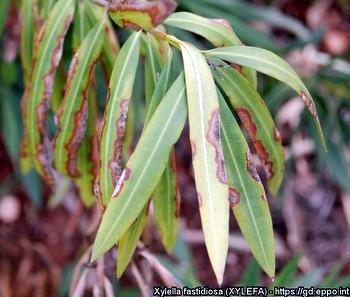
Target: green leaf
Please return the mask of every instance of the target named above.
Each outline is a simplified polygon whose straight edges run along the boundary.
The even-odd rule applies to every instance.
[[[297,255],[285,265],[281,272],[277,275],[275,280],[273,284],[274,287],[286,286],[290,286],[294,280],[298,269],[298,265],[302,255]]]
[[[54,160],[56,169],[65,175],[73,177],[78,177],[82,174],[77,170],[77,157],[78,151],[86,131],[88,111],[88,100],[89,88],[91,81],[95,63],[100,53],[103,40],[103,20],[100,24],[96,25],[88,34],[75,54],[72,60],[70,67],[63,101],[56,117],[56,123],[58,131],[54,141]]]
[[[161,239],[168,253],[170,253],[175,243],[176,239],[178,214],[179,214],[179,200],[180,198],[177,189],[175,170],[175,152],[173,152],[168,164],[165,169],[163,174],[153,194],[154,213],[156,225],[159,231]],[[146,115],[145,124],[148,123],[167,91],[171,83],[173,63],[173,52],[169,47],[168,60],[162,71],[158,82],[156,86]]]
[[[232,209],[241,231],[249,245],[255,258],[270,277],[273,277],[275,272],[275,257],[274,242],[272,222],[267,200],[264,189],[252,160],[248,145],[235,119],[222,96],[220,101],[221,109],[221,128],[225,165],[227,172],[227,176],[229,187],[229,198]]]
[[[75,4],[77,5],[77,10],[76,8],[75,15],[73,25],[73,32],[72,43],[73,51],[76,52],[80,45],[83,41],[88,31],[89,32],[91,28],[91,27],[87,14],[86,10],[86,6],[84,1],[79,1]],[[102,21],[103,17],[102,18],[101,16],[100,21]]]
[[[119,50],[119,44],[115,34],[115,32],[111,23],[108,19],[105,23],[105,29],[104,27],[105,35],[102,50],[101,56],[101,60],[106,76],[106,80],[108,81],[107,77],[110,78]],[[86,0],[84,3],[86,7],[86,14],[89,20],[92,24],[100,23],[101,19],[103,18],[104,10],[98,7],[90,0]]]
[[[135,221],[128,230],[121,238],[119,241],[118,246],[117,269],[117,277],[120,278],[124,272],[131,260],[143,231],[147,221],[147,214],[148,204],[142,211]]]
[[[162,62],[157,48],[155,44],[157,42],[151,34],[147,33],[145,40],[145,45],[146,49],[145,54],[145,99],[147,104],[149,103],[152,97],[154,90],[156,84],[159,78],[162,68]]]
[[[164,244],[167,248],[171,248],[176,237],[176,223],[172,222],[175,215],[175,210],[165,221],[164,219],[159,226],[159,219],[163,218],[162,214],[164,213],[168,214],[168,207],[172,207],[176,203],[175,194],[171,197],[174,185],[175,177],[173,171],[169,169],[169,165],[168,164],[153,194],[155,219],[158,227]],[[147,211],[148,205],[146,205],[144,209],[125,234],[120,239],[118,247],[118,251],[122,256],[118,257],[117,266],[117,276],[121,277],[134,253],[147,220]],[[145,129],[158,106],[160,102],[164,97],[169,88],[172,68],[172,52],[169,47],[169,58],[161,73],[159,80],[156,84],[144,124],[144,129]],[[147,74],[152,76],[152,70]],[[166,201],[165,206],[161,201]],[[173,230],[175,227],[175,238]],[[166,223],[170,223],[172,225],[167,225]]]
[[[190,138],[192,150],[192,161],[197,192],[199,203],[199,207],[206,246],[212,266],[219,284],[221,284],[225,267],[228,247],[229,224],[229,213],[228,190],[223,163],[223,159],[220,136],[220,124],[219,103],[215,84],[209,67],[205,59],[198,49],[187,43],[181,42],[181,49],[184,62],[188,103],[189,117]]]
[[[264,102],[254,88],[238,72],[231,68],[218,67],[213,73],[217,83],[224,91],[228,97],[231,104],[239,116],[244,127],[265,169],[270,190],[273,195],[276,195],[283,179],[284,171],[284,154],[279,133],[269,112]]]
[[[154,215],[157,228],[158,228],[161,240],[167,252],[170,254],[176,241],[178,220],[179,218],[179,208],[180,198],[177,186],[175,153],[173,150],[171,159],[166,167],[160,180],[153,194]]]
[[[49,14],[56,0],[42,0],[40,4],[40,15],[41,19],[45,20]]]
[[[55,174],[51,167],[51,150],[46,133],[46,121],[49,108],[55,74],[57,68],[61,59],[64,40],[65,35],[70,25],[74,12],[74,0],[59,0],[52,9],[44,26],[38,35],[36,41],[37,49],[30,82],[26,87],[24,102],[23,114],[25,130],[24,143],[29,157],[40,175],[50,184],[54,184],[55,180]]]
[[[255,47],[241,46],[236,46],[232,47],[228,47],[210,50],[205,52],[208,57],[213,56],[229,62],[234,63],[255,69],[256,70],[283,82],[295,90],[305,103],[315,121],[322,144],[326,148],[324,137],[317,113],[315,104],[310,93],[296,73],[288,63],[275,54],[267,50]]]
[[[165,24],[171,26],[192,32],[201,36],[206,39],[216,47],[220,47],[236,45],[241,45],[241,42],[234,32],[229,22],[223,19],[211,19],[196,15],[191,13],[185,12],[179,12],[171,15],[165,22]],[[255,88],[257,85],[257,80],[255,71],[251,69],[243,67],[242,72],[253,85]]]
[[[95,188],[96,194],[103,205],[107,205],[112,195],[113,190],[122,173],[123,162],[122,153],[122,149],[127,118],[129,101],[131,97],[139,58],[140,42],[140,32],[134,32],[130,37],[121,50],[117,58],[110,81],[108,92],[108,101],[105,109],[101,126],[100,140],[99,165]]]
[[[24,76],[24,80],[27,85],[29,82],[30,76],[30,72],[32,67],[33,49],[33,41],[35,30],[35,25],[33,5],[34,5],[33,0],[23,0],[21,10],[22,23],[21,36],[21,51],[20,49],[21,63],[23,68]]]
[[[92,261],[104,253],[115,244],[127,230],[137,217],[145,206],[158,182],[168,161],[171,148],[178,139],[185,125],[187,112],[186,107],[184,80],[182,74],[174,83],[162,101],[143,133],[134,152],[128,161],[121,177],[117,185],[113,194],[115,198],[110,201],[107,207],[97,234],[93,248]]]

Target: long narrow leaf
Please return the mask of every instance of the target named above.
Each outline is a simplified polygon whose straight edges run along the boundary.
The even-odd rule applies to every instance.
[[[148,33],[147,34],[145,40],[146,51],[145,60],[145,98],[147,105],[150,101],[156,84],[159,78],[162,67],[162,62],[158,51],[156,47],[154,37]]]
[[[241,45],[241,42],[234,32],[229,22],[223,19],[211,19],[202,17],[191,13],[185,12],[179,12],[171,15],[165,22],[165,24],[171,26],[192,32],[201,36],[205,38],[216,47],[224,47],[236,45]],[[253,85],[255,88],[257,84],[257,80],[255,71],[249,68],[243,67],[242,72]]]
[[[184,127],[187,113],[184,80],[182,74],[174,83],[162,101],[142,135],[134,152],[127,163],[122,175],[117,185],[113,194],[115,198],[110,201],[107,207],[97,234],[93,249],[92,257],[92,261],[112,247],[128,229],[140,213],[146,204],[158,182],[168,161],[171,148],[178,139]]]
[[[37,51],[35,54],[35,63],[33,66],[31,81],[27,86],[24,102],[24,114],[25,134],[24,138],[27,139],[28,149],[29,156],[38,172],[49,184],[53,184],[55,180],[51,165],[51,158],[50,145],[46,135],[46,119],[52,93],[52,88],[55,75],[56,69],[61,59],[64,40],[65,35],[68,29],[74,14],[74,0],[61,0],[56,3],[36,40],[37,46]]]
[[[222,282],[228,247],[229,223],[229,214],[228,189],[226,179],[221,145],[220,132],[220,125],[219,104],[214,81],[208,65],[205,59],[198,49],[187,43],[181,43],[181,49],[184,61],[188,102],[189,115],[190,137],[192,149],[193,166],[196,186],[199,203],[199,207],[206,246],[212,266],[219,284],[223,283]]]
[[[270,213],[264,189],[256,170],[252,162],[248,145],[232,113],[223,98],[221,97],[220,104],[221,120],[221,126],[225,164],[227,171],[227,176],[229,187],[229,197],[232,209],[242,232],[244,236],[251,248],[253,254],[258,262],[271,278],[275,272],[275,261],[274,242],[272,222]]]
[[[30,73],[32,67],[33,49],[33,42],[35,27],[34,17],[33,4],[33,0],[23,0],[21,10],[22,23],[21,36],[21,49],[20,53],[21,59],[21,63],[23,68],[24,76],[24,80],[27,85],[29,83]]]
[[[147,221],[148,216],[147,215],[147,211],[148,205],[146,205],[140,214],[135,221],[128,230],[121,238],[119,241],[118,246],[117,270],[117,277],[120,278],[124,272],[131,260],[143,231]]]
[[[103,39],[103,20],[100,24],[96,25],[89,33],[86,37],[73,58],[70,66],[64,98],[56,119],[58,130],[54,143],[54,159],[56,169],[65,175],[73,177],[77,177],[81,175],[77,168],[77,154],[86,131],[88,111],[88,90],[95,63],[100,53]]]
[[[270,191],[275,196],[283,180],[284,170],[284,154],[279,133],[275,125],[271,115],[264,102],[254,88],[252,88],[248,81],[243,78],[238,72],[231,68],[226,68],[218,67],[213,73],[217,83],[224,91],[228,97],[233,107],[239,116],[265,169]]]
[[[105,110],[101,126],[99,156],[99,170],[95,187],[97,196],[103,205],[107,205],[112,195],[113,190],[122,173],[122,148],[127,118],[129,101],[131,97],[139,58],[140,38],[140,32],[133,34],[124,45],[120,52],[116,61],[110,81],[108,92],[108,101]]]
[[[267,50],[255,47],[241,46],[236,46],[232,47],[228,47],[211,50],[204,53],[208,56],[212,56],[220,58],[227,61],[255,69],[256,70],[283,82],[295,90],[305,103],[315,121],[322,144],[326,147],[322,130],[316,109],[316,107],[311,95],[296,73],[288,63],[275,54]]]

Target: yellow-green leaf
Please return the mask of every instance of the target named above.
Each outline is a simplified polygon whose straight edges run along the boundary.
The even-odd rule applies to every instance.
[[[315,104],[310,93],[309,92],[302,81],[288,63],[275,54],[267,50],[255,47],[241,46],[234,46],[232,47],[227,47],[211,50],[204,53],[208,56],[212,56],[220,58],[231,63],[237,63],[237,64],[252,68],[276,79],[288,85],[295,90],[305,103],[315,121],[322,144],[326,147],[322,130],[319,120]]]
[[[21,63],[23,68],[24,78],[25,83],[28,84],[29,82],[32,65],[33,51],[33,42],[35,27],[34,15],[33,4],[33,0],[23,0],[21,10],[22,23],[21,36],[21,49],[20,53],[21,59]]]
[[[124,272],[131,260],[143,231],[146,224],[148,218],[147,213],[148,205],[147,204],[135,221],[124,235],[120,238],[118,245],[117,268],[117,277],[120,278]]]
[[[55,180],[55,174],[51,167],[52,154],[50,144],[46,134],[46,119],[49,108],[55,74],[57,68],[61,59],[64,40],[65,35],[70,25],[74,12],[74,0],[59,0],[52,9],[44,26],[36,39],[37,47],[30,83],[26,86],[26,90],[24,98],[23,113],[25,132],[24,138],[28,148],[28,155],[38,172],[49,184],[53,184]]]
[[[221,284],[225,267],[228,247],[229,227],[229,213],[228,188],[226,180],[220,135],[220,121],[219,104],[215,84],[209,67],[205,59],[198,49],[187,43],[181,43],[181,49],[184,62],[189,115],[189,120],[190,136],[192,151],[192,160],[196,186],[199,203],[199,207],[206,246],[212,266],[219,284]]]
[[[127,118],[129,101],[131,97],[139,58],[140,40],[140,32],[135,32],[129,38],[122,48],[117,58],[109,84],[107,104],[105,109],[101,126],[99,154],[99,168],[95,186],[96,194],[103,205],[107,205],[112,195],[113,190],[122,173],[123,167],[122,147],[125,133],[125,129]]]
[[[187,112],[186,105],[185,88],[183,74],[174,83],[160,104],[152,118],[142,134],[140,139],[134,152],[128,161],[121,177],[118,181],[113,195],[115,198],[111,199],[107,207],[98,230],[93,249],[92,257],[92,261],[110,249],[121,237],[128,229],[141,212],[145,206],[156,186],[167,164],[171,148],[178,139],[182,131],[186,121]]]
[[[231,207],[236,218],[239,226],[253,253],[258,262],[270,277],[273,277],[275,272],[275,256],[273,230],[271,217],[264,189],[251,158],[248,145],[235,119],[224,99],[220,96],[221,130],[224,156],[227,173],[227,178],[229,186],[229,196]]]

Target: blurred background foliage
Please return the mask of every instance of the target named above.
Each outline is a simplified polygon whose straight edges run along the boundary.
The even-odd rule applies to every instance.
[[[300,101],[287,86],[259,75],[259,90],[272,113],[281,132],[287,165],[283,188],[277,198],[270,201],[276,235],[278,272],[274,283],[267,279],[251,257],[247,246],[237,232],[237,225],[231,221],[232,235],[226,275],[223,285],[310,286],[349,286],[350,260],[350,172],[349,168],[350,112],[350,2],[345,0],[306,1],[270,0],[243,1],[239,0],[178,0],[178,11],[189,11],[211,18],[223,18],[228,20],[241,40],[246,44],[266,48],[286,58],[303,79],[315,99],[326,138],[328,153],[323,152],[311,120]],[[51,194],[34,171],[26,176],[20,174],[18,163],[19,146],[22,134],[22,121],[20,106],[23,89],[22,73],[18,54],[21,25],[18,7],[20,1],[0,0],[0,25],[1,47],[0,72],[0,165],[0,296],[67,296],[74,274],[90,269],[78,262],[91,239],[90,231],[98,216],[92,210],[86,210],[76,198],[70,184],[63,182],[58,192]],[[145,245],[138,253],[135,259],[142,271],[154,270],[155,274],[149,272],[149,279],[135,280],[131,271],[119,281],[112,277],[109,284],[119,296],[139,296],[137,286],[170,282],[165,271],[170,272],[182,285],[195,286],[200,284],[215,285],[213,274],[210,270],[199,227],[199,217],[192,217],[195,206],[188,172],[190,156],[188,145],[185,143],[178,148],[183,158],[179,170],[183,203],[181,233],[172,256],[167,256],[160,246],[145,234],[143,238]],[[137,134],[142,127],[141,117],[145,113],[142,93],[143,71],[139,71],[130,121],[134,123]],[[101,68],[98,64],[97,71],[102,75],[97,75],[99,108],[101,112],[106,95],[106,89]],[[72,52],[71,43],[66,41],[62,66],[63,77],[67,70]],[[183,31],[175,34],[204,48],[209,46],[201,39]],[[122,44],[127,33],[115,29]],[[22,281],[20,290],[13,285],[16,281]],[[105,267],[113,277],[114,267]],[[54,1],[46,1],[48,10]],[[156,254],[156,263],[149,261]],[[62,90],[58,89],[56,94],[62,94]]]

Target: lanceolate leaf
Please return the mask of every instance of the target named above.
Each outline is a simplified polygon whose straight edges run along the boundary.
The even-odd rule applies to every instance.
[[[121,277],[131,259],[141,235],[147,221],[147,212],[148,206],[147,204],[136,220],[121,238],[118,245],[117,276]],[[169,202],[175,204],[175,192],[173,192],[174,196],[170,197],[171,193],[169,193],[175,185],[169,183],[175,180],[175,176],[168,176],[174,173],[168,169],[169,164],[165,170],[168,174],[166,179],[162,178],[166,175],[164,173],[153,194],[154,208],[156,222],[158,227],[159,220],[157,220],[159,212],[165,212],[168,214],[166,207],[162,201],[173,200]],[[163,70],[158,82],[155,87],[150,105],[148,109],[144,125],[144,129],[146,128],[156,109],[168,90],[170,83],[170,76],[172,67],[172,55],[170,51],[169,55],[169,59]],[[172,226],[176,228],[176,224],[172,224],[166,227],[163,223],[160,230],[164,231],[165,228],[169,227],[171,228],[166,230],[166,234],[171,235],[168,237],[163,235],[162,231],[161,234],[162,239],[166,239],[170,238],[174,242]],[[169,222],[173,223],[173,218],[175,214],[170,211],[170,215],[165,222]],[[159,205],[162,209],[158,209]],[[161,205],[158,204],[160,200]]]
[[[105,33],[102,50],[101,57],[101,61],[105,71],[108,77],[111,75],[117,55],[119,51],[119,44],[110,21],[108,19],[105,23]],[[89,20],[93,25],[100,22],[103,17],[103,9],[99,8],[89,0],[83,2],[86,7],[86,13]]]
[[[161,178],[153,194],[153,200],[155,221],[163,244],[167,252],[170,254],[174,245],[176,240],[178,220],[179,219],[180,195],[177,187],[175,151],[172,151],[171,155],[171,159],[167,165]]]
[[[316,123],[320,138],[324,147],[326,147],[322,130],[317,113],[315,104],[308,90],[295,72],[289,64],[275,54],[267,50],[259,48],[244,46],[235,46],[233,47],[228,47],[211,50],[204,53],[208,56],[214,56],[229,62],[252,68],[258,71],[275,78],[287,84],[297,92],[305,103]]]
[[[177,184],[175,168],[175,153],[173,150],[168,164],[165,169],[163,174],[153,194],[154,213],[156,224],[160,234],[161,239],[168,253],[170,253],[175,243],[177,231],[177,223],[179,212],[179,202],[180,198],[177,189]],[[172,50],[169,48],[168,60],[162,71],[158,82],[155,88],[147,113],[145,123],[148,123],[167,91],[171,82],[172,77],[173,55]]]
[[[28,145],[28,153],[39,174],[44,177],[48,183],[54,184],[54,174],[51,168],[51,158],[50,145],[46,135],[46,122],[47,114],[52,93],[52,88],[56,69],[61,59],[64,38],[72,19],[74,12],[74,0],[61,0],[56,3],[36,40],[36,44],[35,62],[33,66],[31,81],[27,86],[24,102],[24,108],[25,138]]]
[[[221,47],[233,45],[240,45],[241,43],[237,36],[235,34],[230,25],[226,20],[218,19],[210,19],[206,18],[187,12],[178,12],[171,15],[164,23],[164,24],[192,32],[197,34],[205,38],[216,47]]]
[[[205,241],[209,256],[211,262],[219,284],[221,285],[225,266],[228,246],[229,225],[228,227],[229,217],[228,189],[226,180],[220,136],[220,125],[219,104],[215,84],[208,65],[205,59],[198,49],[187,43],[181,43],[181,49],[184,61],[189,114],[190,137],[192,149],[192,159],[200,212]]]
[[[54,143],[54,156],[55,166],[57,170],[66,175],[73,177],[78,177],[82,174],[77,170],[77,154],[86,131],[88,111],[88,90],[95,63],[100,53],[103,39],[103,19],[100,24],[96,25],[89,33],[86,37],[73,58],[70,67],[63,102],[57,114],[57,125],[58,131]]]
[[[221,126],[223,149],[229,187],[229,198],[231,206],[240,228],[244,236],[251,248],[253,254],[259,263],[269,276],[273,278],[275,271],[275,259],[273,230],[271,217],[264,189],[256,170],[252,162],[248,145],[232,113],[223,98],[221,96],[220,101]]]
[[[94,182],[96,171],[96,165],[98,156],[97,145],[97,122],[96,124],[97,117],[97,113],[96,94],[95,85],[92,83],[90,86],[88,98],[88,114],[86,132],[82,143],[78,151],[77,158],[77,170],[81,173],[79,177],[75,179],[75,183],[79,190],[81,199],[87,207],[92,206],[96,201],[94,194]]]
[[[49,15],[50,11],[54,4],[56,0],[43,0],[41,1],[40,10],[40,17],[43,19],[47,19],[45,18]]]
[[[147,222],[147,213],[148,205],[146,205],[135,221],[128,230],[121,238],[119,241],[118,246],[117,269],[117,277],[120,278],[124,272],[131,260],[136,248],[145,226]]]
[[[223,19],[211,19],[202,17],[191,13],[185,12],[179,12],[171,15],[165,22],[165,24],[171,26],[192,32],[201,36],[206,39],[216,47],[225,47],[235,45],[241,45],[241,42],[234,32],[229,22]],[[242,72],[253,85],[255,88],[257,84],[256,74],[254,70],[247,68],[243,67]]]
[[[23,68],[24,76],[24,80],[27,85],[29,83],[30,73],[32,67],[33,45],[33,40],[35,28],[34,14],[33,7],[33,0],[23,0],[21,10],[22,23],[21,34],[21,49],[20,53],[21,57],[21,61]]]
[[[122,148],[124,137],[128,111],[128,106],[132,93],[139,58],[140,40],[140,32],[132,34],[121,50],[116,61],[110,81],[108,92],[108,101],[105,110],[101,126],[99,168],[98,174],[95,187],[97,196],[103,205],[107,205],[112,195],[113,190],[121,175],[123,166],[122,161]]]
[[[145,60],[145,97],[146,103],[149,103],[151,99],[155,86],[159,78],[160,73],[162,68],[162,62],[157,48],[155,44],[156,41],[153,36],[147,33],[145,40],[146,53]]]
[[[113,246],[127,230],[143,209],[155,188],[167,164],[171,148],[178,139],[185,125],[187,112],[186,108],[185,89],[183,76],[181,75],[174,83],[164,98],[144,131],[134,152],[127,163],[122,175],[118,182],[113,195],[115,198],[110,201],[107,207],[97,234],[93,249],[92,260],[94,260]]]
[[[77,7],[75,14],[73,25],[73,36],[72,41],[73,51],[75,52],[79,47],[87,33],[88,32],[90,31],[91,27],[86,11],[86,6],[84,1],[79,1],[76,3]],[[102,16],[100,20],[104,19],[103,18]]]
[[[264,102],[254,88],[252,88],[248,81],[243,78],[238,72],[231,68],[226,68],[218,67],[213,73],[217,83],[224,91],[229,98],[230,102],[240,118],[265,169],[271,193],[275,195],[280,187],[284,173],[284,154],[279,133],[269,112]]]

